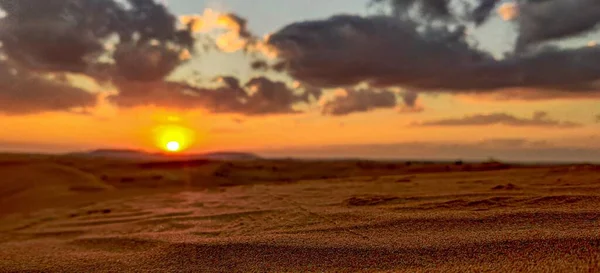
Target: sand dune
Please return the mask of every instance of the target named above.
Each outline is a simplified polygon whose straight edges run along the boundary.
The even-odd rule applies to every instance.
[[[130,271],[159,272],[492,272],[600,272],[600,175],[595,166],[505,166],[492,168],[484,164],[451,164],[348,162],[317,163],[285,161],[163,163],[147,168],[148,162],[76,160],[69,158],[45,158],[26,160],[0,166],[0,201],[3,205],[0,222],[0,271],[5,272],[116,272]]]

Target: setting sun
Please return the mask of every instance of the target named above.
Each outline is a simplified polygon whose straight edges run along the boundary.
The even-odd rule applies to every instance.
[[[194,137],[195,135],[193,131],[183,126],[174,124],[167,125],[163,125],[156,127],[154,132],[155,134],[156,146],[161,149],[168,152],[180,152],[190,147],[194,141]]]
[[[172,142],[168,142],[165,148],[169,151],[172,152],[178,152],[180,150],[181,146],[178,142],[174,141],[170,141]]]

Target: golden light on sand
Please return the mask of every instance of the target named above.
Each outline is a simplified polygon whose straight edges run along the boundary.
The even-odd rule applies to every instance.
[[[168,125],[162,125],[155,128],[155,135],[156,143],[157,147],[165,151],[173,153],[183,151],[188,148],[193,144],[194,140],[194,135],[193,131],[187,128],[180,125],[174,124],[170,124]]]

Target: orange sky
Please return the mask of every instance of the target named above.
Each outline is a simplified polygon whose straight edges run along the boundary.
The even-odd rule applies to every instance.
[[[474,142],[487,139],[522,138],[533,140],[556,140],[587,137],[598,134],[598,127],[589,111],[598,102],[578,101],[481,103],[455,98],[434,98],[424,97],[424,103],[429,107],[424,113],[402,114],[394,110],[383,110],[340,117],[325,117],[314,111],[302,114],[261,117],[246,117],[238,115],[211,114],[201,110],[187,111],[167,110],[151,107],[143,107],[132,109],[116,109],[99,111],[98,115],[89,115],[65,113],[48,113],[23,116],[0,116],[0,126],[7,129],[0,132],[0,141],[7,143],[35,143],[56,146],[56,151],[71,149],[91,149],[99,147],[108,147],[153,150],[158,148],[156,130],[165,125],[174,125],[190,129],[195,135],[190,137],[189,151],[196,152],[219,150],[265,150],[288,147],[311,147],[324,145],[390,143],[421,141],[432,142]],[[446,108],[452,108],[453,116],[458,117],[474,113],[502,111],[509,106],[515,115],[526,117],[531,115],[532,109],[549,111],[552,115],[560,117],[564,120],[581,121],[585,126],[574,128],[550,128],[506,126],[502,125],[455,127],[414,127],[410,123],[449,116]],[[592,145],[592,143],[573,143],[577,145]],[[28,148],[24,146],[15,148]]]
[[[215,114],[202,109],[169,109],[147,106],[119,107],[102,99],[97,107],[89,109],[87,113],[59,112],[43,112],[27,114],[0,114],[0,149],[12,151],[32,151],[61,152],[102,148],[137,149],[159,152],[173,138],[181,143],[186,152],[202,152],[224,150],[236,150],[261,152],[301,147],[308,148],[336,145],[386,144],[421,142],[434,143],[477,143],[488,140],[509,139],[520,139],[532,142],[547,142],[557,147],[589,149],[600,149],[597,138],[600,134],[600,124],[596,117],[600,112],[600,96],[590,97],[529,100],[516,99],[504,100],[488,96],[420,94],[417,105],[424,108],[422,112],[402,112],[400,106],[336,116],[322,114],[323,104],[341,92],[334,88],[325,90],[320,102],[295,106],[303,113],[250,116],[239,114]],[[244,82],[253,77],[263,74],[274,80],[281,80],[291,88],[294,84],[292,77],[271,73],[258,73],[248,68],[249,59],[239,51],[245,46],[239,35],[239,26],[230,18],[221,18],[213,6],[213,11],[193,12],[214,19],[203,25],[195,25],[194,30],[199,32],[221,28],[226,31],[214,36],[221,51],[196,57],[172,74],[176,80],[191,80],[197,73],[206,81],[220,75],[234,75]],[[509,28],[499,26],[501,21],[496,17],[493,22],[474,32],[492,52],[500,54],[501,48],[498,37]],[[104,98],[108,92],[114,92],[114,87],[101,86],[86,77],[72,76],[70,82]],[[236,9],[236,3],[224,1],[220,8],[224,11],[258,14],[277,12],[264,5],[254,8],[243,6],[244,10]],[[270,32],[262,28],[267,22],[257,16],[255,24],[250,18],[250,28],[259,38]],[[193,6],[174,4],[173,10],[180,15]],[[292,20],[312,18],[308,8],[303,13],[287,15],[299,17]],[[474,124],[462,126],[442,124],[464,122],[465,118]],[[283,23],[278,21],[270,31],[280,28]],[[498,114],[503,121],[478,122],[498,118]],[[511,8],[509,18],[519,15]],[[351,1],[358,12],[359,1]],[[433,123],[429,126],[417,126],[421,123]],[[541,113],[540,119],[535,118],[536,112]],[[337,6],[326,7],[335,11]],[[183,20],[188,23],[193,16]],[[507,12],[507,5],[501,11]]]

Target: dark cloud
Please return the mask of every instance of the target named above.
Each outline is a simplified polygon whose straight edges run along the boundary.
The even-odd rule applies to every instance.
[[[595,119],[596,123],[600,123],[600,114],[599,114],[595,116]]]
[[[250,94],[244,105],[244,113],[251,115],[260,115],[276,113],[294,113],[298,112],[291,107],[300,102],[306,102],[304,96],[295,94],[284,82],[274,82],[264,77],[259,77],[250,80],[245,86],[250,90]]]
[[[409,15],[411,11],[417,11],[419,17],[430,20],[434,20],[438,19],[447,20],[454,17],[450,8],[450,0],[372,0],[371,4],[387,4],[391,7],[393,16],[404,17]]]
[[[554,39],[569,37],[587,32],[593,30],[600,22],[600,3],[596,0],[559,0],[533,1],[522,1],[518,7],[519,13],[518,20],[519,37],[517,43],[517,50],[520,50],[528,45]]]
[[[307,102],[307,103],[311,101],[311,98],[315,101],[319,100],[323,94],[323,90],[319,88],[313,86],[309,86],[307,85],[303,87],[304,93],[303,91],[302,97],[303,101]]]
[[[423,92],[487,92],[520,87],[568,92],[597,92],[595,82],[600,80],[600,47],[593,47],[565,50],[542,50],[525,54],[508,56],[501,60],[497,60],[488,53],[476,48],[466,41],[463,27],[431,26],[423,28],[413,21],[383,16],[371,17],[347,16],[335,16],[325,20],[303,22],[291,24],[272,35],[268,43],[278,49],[279,55],[286,63],[286,70],[296,79],[318,86],[350,86],[365,82],[373,86],[400,86]]]
[[[418,92],[406,91],[401,94],[401,95],[403,103],[398,109],[400,113],[419,113],[424,111],[425,110],[423,106],[418,104]]]
[[[254,70],[262,71],[266,71],[270,68],[268,63],[266,61],[262,60],[258,60],[251,62],[251,68]]]
[[[297,94],[296,90],[290,88],[282,82],[272,81],[263,77],[253,78],[242,87],[236,77],[221,77],[222,86],[215,88],[202,88],[181,83],[164,81],[156,82],[141,82],[125,81],[117,82],[117,86],[120,91],[119,94],[109,97],[109,100],[122,107],[153,106],[182,109],[193,109],[200,108],[215,113],[237,113],[247,115],[287,114],[298,113],[293,107],[298,104],[307,102],[305,94]]]
[[[321,89],[305,85],[297,90],[290,88],[285,84],[260,77],[252,79],[243,86],[236,77],[220,77],[222,86],[215,88],[199,87],[167,80],[168,76],[185,62],[193,52],[195,41],[192,35],[196,22],[191,21],[185,26],[178,25],[179,20],[162,5],[152,0],[49,0],[40,2],[36,0],[0,0],[0,6],[7,14],[0,24],[0,39],[2,43],[2,52],[11,64],[21,68],[31,81],[19,80],[17,85],[22,91],[12,87],[2,89],[3,101],[7,106],[2,111],[39,111],[47,108],[51,110],[93,105],[95,97],[77,88],[68,86],[67,82],[60,83],[44,79],[47,75],[68,72],[91,77],[106,86],[114,86],[119,94],[110,96],[108,100],[122,107],[149,105],[183,109],[202,108],[215,113],[238,113],[250,115],[284,114],[297,112],[294,108],[295,104],[308,103],[321,96]],[[246,20],[234,14],[224,14],[219,17],[219,24],[223,24],[234,35],[223,35],[215,43],[225,45],[230,41],[245,41],[249,44],[257,42],[248,29]],[[11,78],[6,75],[2,81],[8,86]]]
[[[378,109],[391,108],[395,107],[397,104],[397,97],[393,92],[385,90],[378,91],[366,89],[345,89],[347,90],[342,90],[331,100],[327,101],[323,104],[322,111],[324,115],[342,116],[357,112],[366,112]]]
[[[125,1],[101,0],[0,0],[0,7],[7,15],[0,20],[0,30],[1,54],[5,60],[2,64],[2,73],[0,77],[2,100],[2,112],[17,113],[31,113],[46,111],[66,110],[79,107],[92,107],[96,102],[96,96],[70,85],[67,81],[53,80],[49,78],[66,73],[74,73],[81,76],[89,76],[104,84],[123,85],[128,81],[161,81],[182,63],[181,54],[193,51],[194,40],[190,28],[178,28],[176,17],[169,13],[163,5],[158,4],[152,0],[129,0]]]
[[[50,0],[46,1],[28,0],[0,0],[0,7],[8,14],[2,21],[2,28],[0,32],[0,38],[3,44],[3,50],[7,57],[29,68],[55,71],[84,72],[97,62],[99,55],[107,53],[105,46],[106,40],[112,36],[117,36],[119,41],[115,58],[119,67],[129,67],[128,61],[140,61],[144,64],[174,66],[171,62],[173,51],[192,50],[194,42],[189,29],[176,29],[177,18],[169,13],[165,7],[150,0],[128,0],[129,8],[115,1],[109,0]],[[134,54],[130,59],[124,59],[122,54]],[[149,45],[153,45],[152,52],[149,52]],[[157,70],[170,70],[169,67]],[[157,77],[164,73],[157,73]],[[140,78],[137,74],[134,79]],[[168,61],[162,60],[167,57]]]
[[[231,22],[232,26],[236,31],[239,37],[249,39],[253,37],[247,26],[247,19],[243,18],[238,15],[232,13],[228,13],[228,14],[223,15],[223,18],[227,18]]]
[[[473,10],[471,15],[472,19],[475,23],[475,24],[480,25],[486,21],[492,12],[493,10],[500,1],[501,0],[480,0],[478,6]]]
[[[418,93],[414,92],[407,91],[402,94],[402,98],[405,105],[410,107],[414,107],[415,106],[418,99]]]
[[[326,20],[297,23],[287,26],[270,37],[269,43],[278,49],[281,57],[285,60],[288,72],[297,79],[319,86],[351,86],[365,81],[375,85],[400,85],[426,88],[446,83],[457,86],[461,83],[454,83],[458,72],[465,72],[460,69],[447,69],[462,64],[465,68],[475,66],[481,59],[492,59],[487,54],[473,49],[466,44],[462,38],[462,30],[453,31],[440,29],[438,34],[423,37],[416,29],[416,25],[411,22],[388,17],[336,16]]]
[[[587,32],[594,29],[600,21],[600,3],[596,0],[518,0],[517,5],[519,15],[517,21],[519,36],[517,43],[517,50],[522,50],[529,45],[548,40],[567,37]],[[477,27],[485,22],[490,16],[492,12],[502,1],[498,0],[479,0],[475,1],[461,0],[372,0],[371,3],[383,3],[391,7],[392,13],[395,17],[408,18],[418,21],[441,21],[464,24],[473,22]],[[417,11],[416,16],[413,11]]]
[[[412,124],[415,126],[476,126],[501,125],[523,127],[543,127],[566,128],[572,128],[581,127],[581,124],[572,122],[555,120],[550,118],[546,112],[540,112],[542,111],[533,113],[532,118],[521,118],[509,114],[501,113],[482,114],[470,115],[461,118],[453,119],[446,119],[422,122]]]
[[[146,45],[123,44],[118,46],[114,55],[118,75],[132,81],[151,81],[163,79],[171,73],[181,62],[178,52],[170,50],[160,46]]]
[[[47,77],[43,77],[12,67],[2,61],[0,64],[0,113],[4,114],[13,115],[31,114],[35,113],[55,111],[68,111],[80,108],[93,107],[97,101],[97,96],[75,87],[69,85],[69,83],[59,77],[52,79]]]
[[[0,21],[1,55],[6,58],[6,71],[19,71],[19,81],[23,87],[28,79],[49,98],[51,90],[61,90],[63,99],[54,101],[52,106],[31,98],[30,104],[14,104],[28,107],[34,112],[43,109],[68,109],[91,105],[96,98],[63,80],[47,78],[67,73],[90,77],[103,84],[116,87],[120,94],[110,99],[122,107],[153,104],[176,108],[204,108],[213,112],[226,112],[256,115],[295,113],[294,106],[320,99],[324,87],[351,88],[360,82],[369,84],[365,90],[349,89],[348,96],[336,98],[326,104],[323,113],[337,115],[398,106],[396,95],[388,91],[366,91],[398,85],[412,91],[402,95],[401,112],[418,112],[424,109],[417,104],[417,92],[488,93],[509,88],[541,89],[546,91],[538,97],[595,97],[600,79],[600,47],[573,49],[536,49],[532,45],[554,39],[569,37],[595,29],[600,13],[599,4],[594,0],[570,0],[524,1],[519,3],[519,39],[516,53],[499,60],[469,42],[465,33],[468,24],[478,25],[485,21],[499,1],[479,0],[474,7],[461,0],[374,0],[391,5],[394,16],[335,16],[325,20],[294,23],[273,34],[266,43],[249,33],[247,20],[233,13],[219,16],[219,25],[228,31],[216,39],[213,46],[234,50],[243,49],[254,57],[260,52],[276,49],[279,58],[275,60],[257,59],[249,65],[257,72],[285,72],[301,83],[297,89],[263,77],[254,78],[244,85],[234,77],[221,77],[223,86],[216,88],[199,87],[167,80],[169,76],[186,62],[204,38],[192,35],[198,22],[192,20],[185,25],[163,5],[151,0],[0,0],[0,8],[7,13]],[[4,79],[0,79],[7,87],[2,90],[5,104],[34,95],[30,90],[15,94],[17,90]]]

